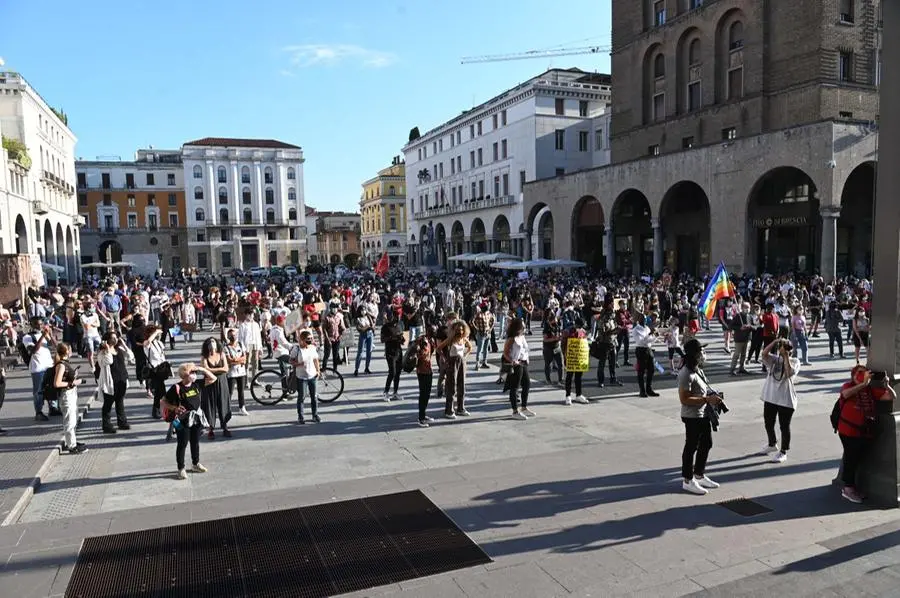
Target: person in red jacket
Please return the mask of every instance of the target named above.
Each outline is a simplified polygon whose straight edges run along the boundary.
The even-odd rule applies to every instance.
[[[875,401],[892,401],[897,397],[889,383],[886,372],[871,372],[861,365],[857,365],[851,371],[851,379],[842,386],[840,397],[840,415],[837,431],[843,447],[842,468],[842,497],[854,503],[861,503],[865,496],[856,488],[856,477],[858,468],[870,446],[873,432],[872,426],[876,413]]]

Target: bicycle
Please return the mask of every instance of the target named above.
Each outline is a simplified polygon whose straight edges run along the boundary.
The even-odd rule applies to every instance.
[[[250,389],[251,395],[256,402],[265,406],[272,406],[297,395],[296,385],[290,388],[293,382],[300,383],[304,382],[296,379],[289,381],[293,375],[293,368],[288,366],[283,374],[279,368],[267,368],[259,370],[251,381]],[[317,379],[316,393],[318,402],[325,403],[331,403],[335,401],[342,395],[344,388],[344,378],[336,369],[330,368],[322,369]]]

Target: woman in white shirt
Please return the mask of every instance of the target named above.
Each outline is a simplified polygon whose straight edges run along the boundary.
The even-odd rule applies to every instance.
[[[154,419],[161,419],[160,402],[166,391],[166,381],[170,373],[167,368],[162,367],[166,362],[165,350],[164,345],[160,339],[162,335],[162,330],[155,326],[146,326],[146,336],[143,345],[147,355],[147,366],[149,370],[148,387],[153,399],[153,405],[151,415]]]
[[[528,369],[529,361],[529,348],[524,332],[524,324],[521,318],[513,318],[510,322],[508,327],[507,338],[504,349],[504,357],[511,367],[511,372],[508,379],[510,403],[512,408],[512,418],[518,420],[526,420],[536,414],[527,408],[530,385],[530,381]],[[518,407],[518,396],[521,387],[521,408]]]
[[[791,439],[790,423],[798,402],[795,386],[796,377],[801,365],[800,360],[792,356],[792,345],[784,339],[777,339],[764,347],[762,360],[767,369],[767,377],[763,386],[761,398],[764,403],[764,423],[768,441],[761,454],[770,455],[773,462],[782,463],[786,461]],[[777,417],[781,433],[781,448],[777,448],[777,438],[775,432],[775,423]]]
[[[316,391],[317,379],[320,372],[320,365],[317,348],[312,344],[313,338],[312,333],[308,331],[302,331],[299,337],[299,344],[292,349],[291,356],[291,363],[294,367],[297,379],[298,403],[297,402],[298,424],[306,424],[303,413],[303,405],[305,398],[305,390],[309,391],[312,419],[318,424],[321,420],[317,412],[317,400]]]
[[[273,355],[278,362],[283,375],[286,371],[286,366],[289,361],[289,356],[293,348],[293,344],[286,337],[283,326],[286,318],[280,314],[275,317],[275,322],[270,331],[269,337],[271,342]]]

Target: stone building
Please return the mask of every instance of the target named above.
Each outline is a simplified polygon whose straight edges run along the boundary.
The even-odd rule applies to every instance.
[[[361,240],[363,261],[368,264],[376,264],[385,251],[388,255],[391,265],[405,264],[406,250],[406,191],[405,164],[399,156],[393,159],[392,165],[379,171],[376,176],[364,182],[360,202],[361,224]]]
[[[360,245],[361,227],[361,214],[344,212],[330,212],[318,211],[316,219],[316,247],[318,254],[317,263],[322,264],[329,264],[336,265],[342,263],[350,267],[355,267],[359,262],[361,255]]]
[[[737,272],[821,271],[826,277],[849,272],[865,274],[871,269],[871,226],[877,146],[878,84],[880,76],[880,3],[876,0],[766,2],[758,0],[613,0],[611,165],[525,185],[525,206],[532,256],[583,258],[620,273],[658,272],[665,268],[702,274],[721,261]]]

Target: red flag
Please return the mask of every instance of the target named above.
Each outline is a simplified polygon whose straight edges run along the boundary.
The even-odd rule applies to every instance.
[[[389,258],[387,253],[385,252],[375,267],[375,272],[378,276],[383,277],[386,275],[389,269]]]

